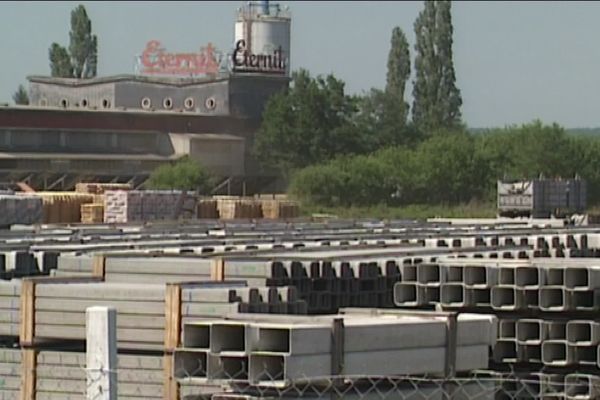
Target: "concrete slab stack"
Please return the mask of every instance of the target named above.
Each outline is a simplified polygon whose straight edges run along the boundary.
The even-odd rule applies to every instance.
[[[19,400],[22,378],[21,353],[21,349],[4,348],[0,348],[0,399],[5,400]]]

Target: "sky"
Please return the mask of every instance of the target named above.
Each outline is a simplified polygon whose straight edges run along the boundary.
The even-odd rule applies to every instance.
[[[485,2],[465,1],[453,3],[452,12],[454,31],[454,59],[458,86],[463,98],[462,116],[468,126],[475,128],[520,124],[539,119],[546,123],[556,122],[568,128],[600,127],[600,2]],[[239,1],[203,2],[103,2],[99,1],[67,2],[0,2],[0,102],[11,102],[12,94],[28,75],[49,75],[48,48],[53,41],[68,46],[70,25],[70,11],[79,4],[85,5],[98,41],[98,76],[134,73],[134,56],[141,53],[149,40],[158,39],[169,52],[194,52],[209,42],[222,51],[229,51],[233,48],[234,24],[236,9],[245,3]],[[360,94],[372,88],[383,88],[392,29],[397,25],[406,33],[414,60],[414,21],[423,6],[422,2],[364,2],[348,1],[320,2],[281,1],[292,13],[291,69],[306,68],[314,75],[332,73],[345,82],[348,93]],[[412,85],[408,85],[406,97],[412,104]]]

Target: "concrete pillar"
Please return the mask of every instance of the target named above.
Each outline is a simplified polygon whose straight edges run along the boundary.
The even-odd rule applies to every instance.
[[[87,399],[92,400],[117,400],[117,362],[116,309],[111,307],[90,307],[86,309],[86,353],[87,375]]]

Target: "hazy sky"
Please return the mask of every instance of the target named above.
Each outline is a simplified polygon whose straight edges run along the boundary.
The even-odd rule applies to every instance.
[[[454,56],[458,84],[463,96],[463,118],[470,127],[500,126],[526,122],[539,118],[546,122],[557,122],[567,127],[600,126],[600,2],[468,2],[453,2]],[[391,32],[394,26],[400,26],[406,32],[414,56],[414,20],[423,6],[422,2],[288,2],[292,15],[291,69],[306,68],[313,74],[333,73],[345,81],[349,92],[358,93],[374,87],[382,88],[385,83],[386,64]],[[98,72],[100,76],[134,72],[134,55],[142,52],[147,40],[159,39],[169,51],[194,51],[209,41],[224,52],[232,47],[235,11],[243,2],[84,2],[99,41],[99,59]],[[79,2],[0,2],[0,102],[8,102],[19,83],[25,83],[26,75],[49,75],[48,49],[53,40],[67,46],[71,11]],[[406,95],[412,103],[412,86]]]

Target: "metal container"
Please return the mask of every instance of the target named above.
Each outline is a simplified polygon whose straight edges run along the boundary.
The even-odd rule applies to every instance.
[[[497,181],[498,210],[501,216],[524,216],[538,218],[553,216],[562,217],[567,215],[584,211],[586,207],[587,192],[586,182],[580,179],[557,180],[543,179],[536,179],[523,181]]]

